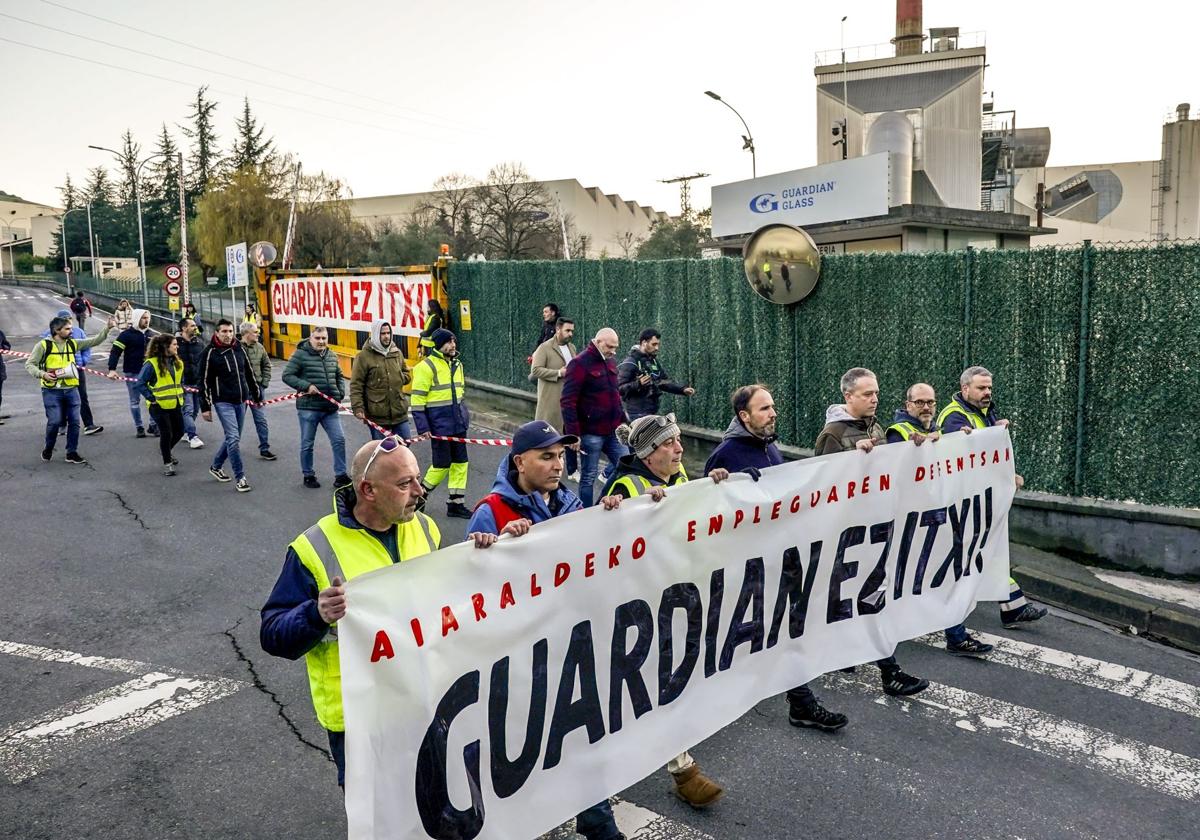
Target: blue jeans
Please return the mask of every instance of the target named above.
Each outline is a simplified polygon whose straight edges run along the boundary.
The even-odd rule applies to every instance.
[[[255,406],[250,406],[250,410],[255,427],[259,443],[260,452],[265,452],[269,450],[269,443],[268,438],[269,432],[268,425],[265,413],[265,409]]]
[[[607,455],[610,463],[604,474],[605,481],[611,475],[618,460],[628,453],[628,449],[617,439],[615,432],[605,435],[583,434],[581,438],[581,464],[580,469],[579,496],[583,506],[587,507],[592,505],[593,486],[597,479],[601,454]]]
[[[963,642],[967,639],[968,635],[965,624],[958,624],[945,630],[945,637],[948,644],[959,644]]]
[[[621,835],[616,825],[610,803],[606,800],[579,813],[576,818],[576,832],[589,840],[619,840]]]
[[[185,391],[184,395],[183,416],[183,426],[185,435],[189,441],[197,436],[197,430],[195,419],[199,412],[199,395],[196,393]]]
[[[77,453],[80,430],[80,398],[77,387],[69,388],[42,388],[42,396],[47,419],[45,438],[45,448],[53,450],[56,442],[59,428],[66,422],[67,428],[67,453]]]
[[[240,450],[240,438],[245,416],[245,405],[240,403],[222,403],[213,404],[213,410],[217,415],[224,433],[224,441],[213,457],[212,469],[222,469],[227,457],[237,479],[242,479],[245,475]]]
[[[413,437],[411,425],[410,421],[406,421],[393,425],[389,429],[390,432],[398,435],[407,441]],[[379,432],[372,426],[368,426],[372,440],[381,440],[385,436]]]
[[[301,435],[300,452],[300,464],[303,476],[314,476],[313,455],[317,426],[323,427],[329,439],[333,453],[334,469],[335,475],[345,475],[346,471],[345,437],[338,412],[298,409],[298,415]]]
[[[134,382],[125,382],[128,394],[131,415],[136,427],[143,427],[143,423],[141,411],[141,395],[136,391]]]

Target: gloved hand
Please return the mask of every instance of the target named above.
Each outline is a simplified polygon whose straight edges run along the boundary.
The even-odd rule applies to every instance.
[[[747,474],[756,482],[760,480],[761,476],[761,471],[755,467],[748,467],[741,470],[741,472]]]

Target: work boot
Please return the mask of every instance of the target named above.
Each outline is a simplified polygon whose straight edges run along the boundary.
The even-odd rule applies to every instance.
[[[886,672],[881,670],[881,679],[884,692],[890,696],[911,696],[925,690],[929,685],[928,680],[912,676],[900,669]]]
[[[453,518],[470,519],[472,514],[470,510],[461,502],[447,502],[447,516]]]
[[[692,764],[691,766],[672,774],[676,785],[675,792],[678,797],[694,808],[700,809],[705,808],[714,803],[722,797],[724,792],[722,787],[702,773],[698,764]]]
[[[947,652],[953,655],[966,656],[983,656],[989,653],[994,649],[993,645],[982,643],[973,637],[968,635],[962,641],[956,642],[947,641],[946,648]]]
[[[1037,621],[1046,616],[1048,611],[1046,608],[1027,603],[1021,608],[1015,612],[1006,614],[1002,612],[1001,617],[1002,625],[1006,628],[1013,628],[1025,623],[1029,623]]]
[[[807,706],[789,705],[789,723],[794,726],[806,728],[813,728],[825,732],[835,732],[848,725],[848,719],[846,715],[829,711],[818,702],[814,702]]]

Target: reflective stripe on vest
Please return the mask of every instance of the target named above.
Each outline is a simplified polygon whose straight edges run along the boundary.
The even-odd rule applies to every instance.
[[[888,426],[888,431],[895,431],[906,441],[910,440],[912,435],[918,433],[924,435],[931,435],[933,432],[917,426],[908,421],[902,421]]]
[[[679,473],[672,477],[672,480],[666,483],[653,483],[644,476],[633,474],[623,476],[613,482],[613,487],[620,485],[628,489],[631,499],[647,491],[654,486],[670,486],[687,482],[688,478],[686,471],[681,464]]]
[[[418,344],[422,347],[433,349],[434,345],[431,334],[430,336],[422,336]],[[424,323],[422,330],[424,332],[429,330],[435,315],[428,315]]]
[[[160,368],[159,360],[154,357],[148,360],[155,374],[155,383],[149,386],[150,390],[159,406],[165,409],[172,409],[181,405],[183,401],[184,389],[181,381],[183,365],[181,361],[177,360],[171,365],[171,369],[166,376]]]
[[[452,374],[450,363],[441,355],[430,355],[420,364],[428,367],[431,375],[431,382],[427,389],[418,388],[414,377],[414,385],[412,390],[413,402],[417,407],[435,407],[448,406],[461,401],[461,395],[465,387],[465,379],[462,364],[455,365]]]
[[[937,419],[937,424],[939,428],[944,428],[946,421],[951,415],[960,414],[966,417],[973,428],[980,429],[986,428],[988,424],[985,418],[974,411],[959,403],[957,399],[952,399],[939,415]]]
[[[54,339],[43,339],[47,346],[41,365],[41,370],[60,370],[72,368],[76,365],[77,343],[72,339],[66,339],[64,348],[60,350]],[[74,377],[61,377],[53,381],[41,380],[42,388],[59,388],[63,389],[78,386],[78,375]]]
[[[372,570],[393,565],[393,559],[380,541],[363,529],[348,528],[341,525],[335,513],[324,517],[298,537],[290,546],[314,579],[318,592],[329,587],[336,576],[346,581]],[[305,657],[314,709],[322,726],[331,731],[344,731],[344,724],[336,625],[331,625],[328,633]],[[419,512],[414,519],[397,527],[397,550],[400,563],[437,550],[441,536],[434,522]]]

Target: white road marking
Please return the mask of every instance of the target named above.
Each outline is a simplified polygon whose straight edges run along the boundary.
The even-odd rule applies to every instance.
[[[611,800],[615,820],[619,829],[630,840],[715,840],[711,836],[680,822],[668,818],[624,800],[615,798]],[[572,820],[537,839],[540,840],[574,840],[578,836],[575,831],[575,822]]]
[[[998,736],[1007,743],[1074,764],[1185,800],[1200,800],[1200,760],[1030,708],[1009,703],[954,687],[932,683],[928,689],[911,699],[893,698],[882,695],[876,678],[866,674],[852,675],[832,674],[827,676],[830,685],[873,697],[878,704],[937,721],[948,723],[965,732]]]
[[[135,676],[130,680],[0,729],[0,772],[13,783],[22,782],[52,767],[75,759],[81,750],[112,742],[209,703],[231,695],[243,687],[244,683],[231,679],[195,676],[137,661],[95,656],[8,641],[0,641],[0,653],[41,661],[75,665]]]
[[[1184,606],[1194,610],[1200,610],[1200,584],[1151,578],[1131,572],[1103,571],[1092,569],[1094,576],[1102,581],[1141,595]]]
[[[996,647],[984,660],[1106,691],[1200,719],[1200,687],[1138,669],[990,634],[972,631],[980,641]],[[929,634],[916,640],[937,647],[944,647],[944,639],[941,634]]]

